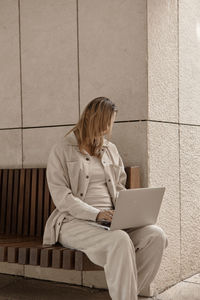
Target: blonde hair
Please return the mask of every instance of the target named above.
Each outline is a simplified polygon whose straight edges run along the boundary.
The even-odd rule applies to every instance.
[[[82,113],[78,122],[65,136],[69,134],[69,133],[73,131],[77,138],[79,146],[80,151],[84,154],[83,150],[85,145],[90,149],[90,154],[95,156],[100,157],[101,148],[103,144],[103,140],[105,133],[109,133],[110,137],[109,127],[110,128],[112,116],[117,110],[116,105],[109,99],[105,97],[98,97],[89,102]]]

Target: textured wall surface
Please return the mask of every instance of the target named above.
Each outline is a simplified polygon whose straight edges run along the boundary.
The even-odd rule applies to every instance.
[[[142,121],[140,122],[126,122],[121,124],[119,123],[115,124],[113,128],[112,140],[118,147],[118,149],[123,159],[123,161],[126,166],[130,166],[132,165],[141,167],[141,185],[146,188],[147,184],[147,121]]]
[[[148,120],[158,120],[163,122],[167,121],[172,122],[178,122],[178,91],[177,87],[178,83],[178,56],[177,13],[177,0],[150,0],[147,1],[148,9],[148,84]]]
[[[147,15],[148,21],[148,95],[149,121],[147,126],[148,154],[148,186],[156,187],[165,186],[166,188],[157,224],[164,230],[168,237],[169,244],[164,253],[160,268],[152,284],[159,291],[163,290],[168,286],[172,285],[180,281],[180,249],[181,245],[180,224],[179,171],[179,161],[178,106],[178,52],[177,43],[178,39],[177,22],[177,1],[171,0],[166,0],[162,1],[156,0],[147,1],[148,7]]]
[[[57,1],[51,0],[46,1],[42,0],[22,0],[20,5],[21,51],[22,83],[23,123],[24,127],[31,126],[57,125],[68,124],[76,122],[78,118],[78,88],[77,65],[77,37],[76,33],[77,29],[76,14],[76,1],[72,0],[61,0]]]
[[[163,290],[168,286],[172,285],[180,281],[180,246],[181,248],[180,239],[180,209],[179,186],[179,147],[178,124],[171,124],[163,122],[148,122],[148,187],[158,187],[163,186],[166,188],[157,222],[157,225],[161,227],[165,232],[168,238],[168,246],[165,250],[160,268],[153,283],[155,288],[158,288],[159,291]]]
[[[188,0],[179,0],[179,72],[180,76],[179,81],[179,87],[180,125],[180,182],[181,204],[181,277],[186,278],[200,271],[199,251],[200,247],[200,235],[199,231],[200,217],[200,207],[199,203],[200,187],[200,111],[200,28],[200,2],[197,0],[186,1]]]
[[[181,191],[181,275],[182,279],[186,278],[200,271],[200,261],[199,257],[200,241],[200,232],[199,228],[200,224],[200,203],[199,199],[200,195],[200,133],[200,127],[198,126],[181,125],[180,130],[180,157]]]
[[[166,186],[163,204],[158,222],[168,235],[169,245],[165,253],[160,270],[153,283],[161,288],[186,278],[200,271],[199,255],[200,237],[198,228],[200,223],[199,189],[200,183],[200,146],[199,142],[200,106],[200,60],[199,56],[200,44],[200,4],[198,0],[161,1],[160,0],[147,1],[148,5],[148,93],[149,120],[148,125],[148,186],[161,185]]]
[[[44,167],[46,164],[47,159],[49,152],[49,150],[59,137],[63,136],[73,127],[71,126],[63,126],[59,127],[50,127],[32,128],[24,130],[23,139],[23,166],[26,167]]]
[[[0,128],[13,128],[21,126],[21,108],[20,85],[20,72],[19,49],[19,30],[18,1],[8,0],[2,0],[0,3],[0,64],[1,67],[0,70]]]
[[[96,97],[97,94],[106,95],[115,101],[119,108],[119,120],[138,120],[147,118],[147,54],[146,31],[146,0],[127,0],[123,1],[119,0],[112,1],[104,0],[85,0],[79,2],[78,12],[79,16],[79,37],[80,59],[80,89],[81,109],[88,101],[88,99]]]
[[[179,3],[179,67],[180,79],[179,84],[180,88],[179,92],[180,102],[180,123],[200,125],[200,54],[199,56],[200,50],[200,0],[180,0]]]
[[[146,0],[107,1],[91,0],[80,1],[72,0],[67,1],[63,0],[56,1],[50,0],[2,0],[0,4],[1,24],[1,37],[4,46],[1,50],[2,67],[0,71],[0,76],[6,76],[4,80],[5,84],[2,88],[0,119],[0,142],[12,155],[1,152],[0,163],[1,167],[30,167],[45,166],[48,154],[52,144],[77,122],[80,113],[88,102],[97,96],[108,96],[117,104],[119,110],[115,133],[113,139],[122,151],[126,164],[139,164],[145,168],[141,171],[145,174],[146,159],[145,150],[146,144],[144,124],[140,133],[140,120],[147,118],[147,57],[146,18]],[[125,153],[121,145],[120,136],[125,144],[134,146],[134,149],[126,148]],[[127,134],[123,135],[123,129],[127,130]],[[135,138],[131,139],[133,131]],[[132,122],[124,123],[127,119]]]

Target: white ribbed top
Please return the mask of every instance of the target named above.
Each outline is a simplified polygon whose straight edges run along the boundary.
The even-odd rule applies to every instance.
[[[110,195],[106,184],[106,180],[104,170],[104,168],[99,158],[98,158],[94,156],[90,156],[90,160],[91,160],[90,164],[89,177],[89,182],[88,187],[84,201],[88,204],[100,209],[102,208],[111,209],[113,208],[112,203]]]

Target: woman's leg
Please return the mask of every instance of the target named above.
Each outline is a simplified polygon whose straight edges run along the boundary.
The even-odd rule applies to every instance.
[[[164,250],[168,245],[168,240],[166,235],[162,228],[156,225],[149,225],[136,229],[130,228],[125,230],[128,234],[133,242],[134,246],[136,250],[136,262],[138,274],[138,294],[146,287],[152,282],[158,271],[162,258]]]
[[[71,221],[62,224],[59,236],[59,242],[66,247],[71,247],[83,251],[88,256],[91,261],[100,266],[104,267],[105,275],[110,295],[113,300],[137,300],[137,271],[134,246],[128,234],[122,230],[116,230],[112,231],[96,226],[89,222],[82,220],[75,219]]]

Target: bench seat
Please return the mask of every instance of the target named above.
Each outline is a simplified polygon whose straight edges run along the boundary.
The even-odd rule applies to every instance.
[[[61,268],[71,270],[103,270],[103,268],[99,266],[92,263],[83,252],[74,249],[68,248],[63,247],[58,243],[53,246],[42,245],[42,240],[37,238],[13,236],[1,235],[0,238],[0,262],[4,262],[34,265],[37,266],[46,267]]]
[[[86,254],[78,250],[64,247],[58,243],[52,246],[42,245],[42,239],[44,227],[47,219],[55,207],[48,189],[46,178],[46,168],[26,168],[21,169],[0,169],[0,262],[18,263],[19,264],[73,270],[83,271],[102,270],[104,269],[89,260]],[[127,175],[127,188],[140,188],[140,170],[138,166],[125,168]]]

